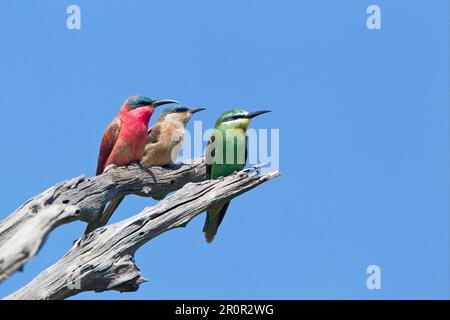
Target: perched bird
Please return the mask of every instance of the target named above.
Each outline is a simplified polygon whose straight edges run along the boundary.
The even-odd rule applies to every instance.
[[[98,175],[102,174],[106,167],[111,165],[120,166],[124,166],[141,159],[144,153],[144,149],[147,139],[148,123],[156,107],[166,104],[179,102],[172,100],[153,100],[144,96],[133,96],[128,98],[122,106],[119,113],[105,130],[101,143],[98,159],[96,174]],[[98,215],[97,219],[89,223],[86,229],[85,233],[91,232],[97,228],[106,224],[110,216],[108,210]],[[116,202],[120,203],[122,199],[116,198],[111,201],[110,205]]]
[[[246,132],[251,119],[259,115],[270,112],[270,110],[248,113],[247,111],[239,109],[235,109],[224,112],[219,118],[216,123],[215,128],[208,142],[206,153],[206,167],[208,179],[216,179],[230,175],[235,172],[243,169],[247,160],[247,137]],[[203,229],[207,243],[212,242],[228,208],[230,201],[224,204],[208,210]]]
[[[186,123],[187,124],[193,114],[206,109],[204,108],[191,108],[175,106],[167,108],[161,113],[156,122],[148,131],[147,143],[145,147],[142,163],[145,167],[158,166],[163,166],[173,164],[178,157],[180,149],[183,143]]]

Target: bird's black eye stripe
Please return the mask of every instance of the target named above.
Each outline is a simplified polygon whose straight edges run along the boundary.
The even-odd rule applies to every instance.
[[[231,121],[235,120],[240,119],[244,116],[241,115],[234,115],[229,117],[225,120],[227,121]]]

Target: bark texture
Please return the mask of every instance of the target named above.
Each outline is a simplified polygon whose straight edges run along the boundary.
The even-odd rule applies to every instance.
[[[187,183],[203,181],[206,177],[205,163],[203,157],[188,162],[175,165],[169,168],[154,167],[150,169],[145,168],[138,164],[134,164],[126,167],[111,168],[101,175],[89,178],[81,176],[62,182],[27,201],[0,223],[0,282],[18,270],[38,252],[49,233],[59,225],[78,220],[89,222],[95,218],[101,208],[115,196],[133,194],[161,199],[169,193],[179,189]]]
[[[152,207],[145,208],[142,212],[125,220],[99,229],[77,240],[67,254],[55,264],[41,273],[25,287],[10,295],[5,299],[64,299],[84,291],[96,291],[115,290],[123,292],[138,290],[140,284],[146,281],[142,276],[133,259],[135,251],[148,241],[162,233],[177,227],[183,227],[194,217],[208,208],[229,200],[279,175],[279,171],[262,175],[257,172],[257,168],[253,167],[236,173],[230,176],[220,179],[187,184],[174,194]],[[80,207],[79,202],[75,204],[55,205],[45,214],[52,217],[52,221],[70,220],[83,214],[86,206]],[[149,180],[145,183],[124,173],[127,179],[133,179],[133,184],[129,181],[127,185],[134,188],[126,188],[126,193],[141,193],[144,187],[149,187]],[[203,165],[197,161],[190,167],[181,166],[178,170],[182,170],[186,175],[195,177],[204,170]],[[112,199],[111,186],[99,188],[100,193],[107,193],[100,199]],[[66,190],[68,184],[79,188],[80,183],[87,182],[83,178],[81,182],[74,181],[65,183],[63,189]],[[56,193],[54,189],[42,195],[40,201],[44,201]],[[169,178],[178,181],[170,186],[179,185],[183,179],[176,179],[174,175],[163,171]],[[42,229],[48,229],[58,222],[47,222],[42,224]],[[93,210],[98,207],[96,203],[99,199],[90,201],[89,209]],[[137,167],[122,170],[142,170]],[[169,190],[164,182],[162,190]],[[93,213],[84,213],[86,218]],[[123,179],[115,179],[116,182]],[[29,202],[25,206],[30,207]]]

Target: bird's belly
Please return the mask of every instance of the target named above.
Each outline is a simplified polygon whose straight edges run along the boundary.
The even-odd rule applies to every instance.
[[[137,161],[141,159],[144,153],[144,149],[146,141],[147,136],[147,132],[145,126],[140,130],[138,130],[131,133],[129,132],[124,132],[119,137],[109,157],[106,165],[113,164],[117,166],[124,166],[129,164],[134,161]]]
[[[175,162],[178,157],[180,149],[182,145],[182,141],[181,141],[173,145],[165,144],[161,143],[150,145],[145,148],[145,153],[143,161],[145,167],[158,166],[163,166],[171,164]]]

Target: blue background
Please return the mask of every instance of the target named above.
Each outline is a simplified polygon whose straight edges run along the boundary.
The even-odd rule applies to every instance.
[[[66,29],[66,9],[73,1],[11,1],[0,3],[0,69],[1,143],[0,218],[4,218],[28,198],[65,179],[82,174],[94,175],[99,144],[103,131],[127,96],[140,92],[155,98],[174,98],[188,105],[205,106],[209,110],[195,116],[210,128],[221,111],[236,106],[254,110],[268,107],[275,111],[252,122],[253,128],[279,128],[282,176],[234,200],[213,245],[206,245],[202,234],[203,214],[182,229],[165,233],[137,251],[136,262],[149,281],[135,293],[82,293],[75,299],[244,298],[355,298],[360,299],[449,298],[449,1],[317,1],[237,1],[75,1],[82,9],[82,30]],[[0,285],[0,298],[21,287],[62,256],[83,231],[86,224],[79,222],[60,227],[52,233],[36,258]],[[130,196],[112,220],[119,221],[153,204],[153,200]],[[382,9],[382,31],[366,29],[366,8],[374,2]],[[382,290],[366,289],[366,268],[373,263],[382,269]]]

